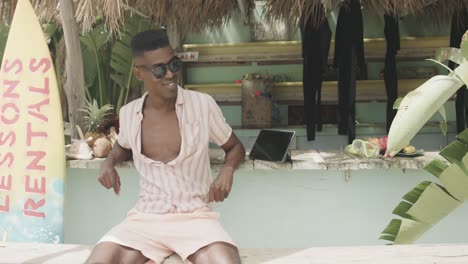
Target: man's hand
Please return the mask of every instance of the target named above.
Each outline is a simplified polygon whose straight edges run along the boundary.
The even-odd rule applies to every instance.
[[[214,201],[215,202],[220,202],[224,201],[225,198],[227,198],[230,192],[232,186],[233,180],[234,169],[232,167],[228,166],[223,166],[225,167],[222,167],[220,172],[216,179],[211,184],[208,196],[209,200],[210,203]]]
[[[103,186],[107,189],[113,188],[116,195],[119,195],[120,191],[121,183],[120,178],[114,166],[109,162],[105,161],[101,166],[100,173],[98,179],[98,180],[101,184]]]

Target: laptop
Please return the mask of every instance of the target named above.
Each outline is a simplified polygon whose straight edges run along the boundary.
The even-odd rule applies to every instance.
[[[262,129],[259,134],[251,151],[249,155],[249,159],[256,160],[275,161],[280,162],[291,161],[291,158],[288,152],[292,142],[295,137],[295,131],[271,130]]]

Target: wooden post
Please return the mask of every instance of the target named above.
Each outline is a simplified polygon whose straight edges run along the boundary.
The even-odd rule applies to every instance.
[[[77,125],[81,127],[84,113],[77,110],[84,108],[85,95],[85,91],[83,67],[82,55],[80,46],[79,33],[79,29],[75,17],[72,0],[60,0],[60,16],[61,16],[65,42],[66,52],[66,70],[67,78],[64,85],[64,89],[67,97],[68,105],[68,112],[71,130],[71,138],[77,138],[77,131],[74,129]]]

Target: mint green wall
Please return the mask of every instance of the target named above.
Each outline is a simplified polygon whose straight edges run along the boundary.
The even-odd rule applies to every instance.
[[[214,206],[215,210],[221,213],[220,220],[225,228],[242,248],[301,248],[313,246],[336,246],[379,245],[387,242],[378,240],[380,233],[393,217],[391,213],[394,207],[400,202],[403,195],[422,181],[427,180],[436,181],[434,177],[422,170],[408,170],[404,173],[400,170],[367,170],[351,171],[351,178],[349,182],[344,181],[344,171],[327,171],[321,170],[299,171],[273,170],[241,170],[236,173],[232,192],[225,202]],[[120,169],[122,184],[121,197],[116,197],[111,190],[106,190],[99,185],[96,179],[97,170],[67,169],[67,175],[65,217],[65,243],[80,244],[94,244],[111,228],[125,217],[126,212],[134,205],[138,192],[138,182],[135,169]],[[465,221],[468,217],[468,204],[464,204],[422,237],[417,243],[468,243],[468,226]]]
[[[241,79],[244,74],[253,72],[262,73],[260,74],[267,73],[272,75],[279,74],[285,74],[289,77],[290,81],[302,81],[302,65],[256,65],[256,62],[249,66],[234,66],[218,67],[195,67],[187,69],[187,83],[194,84],[219,83],[232,83],[236,80]]]

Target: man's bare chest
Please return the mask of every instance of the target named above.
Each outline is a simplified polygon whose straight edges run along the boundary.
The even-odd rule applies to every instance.
[[[163,115],[159,115],[144,117],[141,126],[141,152],[147,157],[156,161],[167,163],[177,158],[181,150],[181,136],[179,124],[177,116],[174,111],[174,113]]]

